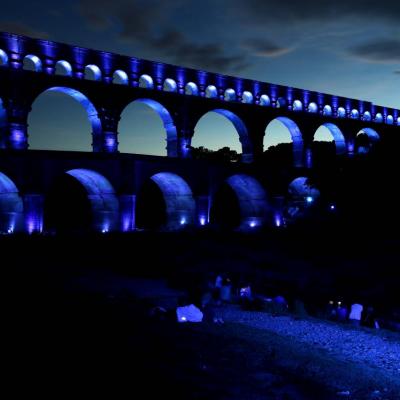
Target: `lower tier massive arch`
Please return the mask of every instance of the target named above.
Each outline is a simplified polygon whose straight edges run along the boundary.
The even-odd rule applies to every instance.
[[[256,179],[248,175],[242,174],[237,174],[228,178],[217,192],[214,197],[211,209],[211,222],[226,228],[230,228],[242,230],[247,230],[264,225],[268,217],[269,208],[266,191]]]
[[[23,206],[23,202],[15,183],[7,176],[0,172],[0,233],[12,233],[18,231],[23,230],[24,221]]]
[[[374,129],[370,128],[363,128],[357,133],[354,144],[356,153],[362,154],[363,153],[369,153],[370,149],[376,144],[380,141],[380,137],[378,133]]]
[[[100,174],[94,171],[86,169],[74,169],[68,171],[57,179],[50,190],[45,200],[44,212],[45,224],[45,229],[49,231],[62,232],[77,232],[82,231],[107,232],[119,230],[119,203],[112,186],[108,180]]]
[[[196,204],[191,189],[185,180],[176,174],[168,172],[161,172],[152,176],[143,186],[137,198],[136,215],[136,219],[138,228],[151,229],[178,230],[188,225],[194,225],[196,220]]]

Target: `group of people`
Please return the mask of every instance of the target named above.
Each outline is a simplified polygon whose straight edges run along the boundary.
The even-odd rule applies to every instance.
[[[288,303],[284,297],[280,295],[270,298],[265,297],[254,293],[251,286],[250,282],[244,281],[234,287],[230,278],[221,274],[217,274],[214,281],[209,280],[206,288],[201,297],[201,308],[205,314],[205,318],[211,320],[216,323],[224,323],[218,312],[219,307],[225,304],[234,302],[240,304],[244,310],[258,310],[265,309],[275,314],[285,314],[288,310]]]
[[[344,304],[340,301],[336,303],[332,300],[327,304],[326,315],[327,319],[340,322],[348,322],[356,327],[361,325],[377,329],[381,328],[380,327],[373,307],[369,306],[364,309],[364,305],[357,303],[353,303],[350,308],[350,309]]]
[[[221,316],[221,306],[228,303],[236,303],[241,305],[242,309],[247,310],[264,310],[276,315],[281,315],[289,313],[289,304],[285,297],[278,295],[274,297],[266,297],[259,294],[255,293],[249,281],[244,281],[234,286],[229,276],[222,274],[215,274],[212,278],[210,277],[197,286],[190,301],[180,305],[177,310],[178,322],[184,322],[192,320],[192,322],[209,321],[218,324],[223,324],[224,322]],[[345,323],[349,323],[355,326],[364,326],[377,329],[380,329],[380,324],[374,308],[370,305],[366,307],[356,301],[349,307],[341,301],[336,301],[330,300],[325,309],[324,317],[330,320]],[[302,317],[308,317],[307,308],[299,298],[294,298],[291,310],[295,315]]]

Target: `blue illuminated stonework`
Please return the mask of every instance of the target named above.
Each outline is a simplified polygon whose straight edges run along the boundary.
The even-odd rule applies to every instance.
[[[158,188],[162,195],[166,218],[163,229],[176,230],[212,225],[211,208],[219,185],[228,185],[236,199],[240,213],[238,229],[252,231],[267,224],[283,227],[286,223],[283,205],[270,196],[264,185],[266,171],[255,171],[264,151],[263,142],[267,126],[274,120],[280,121],[289,131],[293,145],[292,180],[314,167],[313,146],[315,132],[323,125],[329,131],[335,144],[337,160],[357,154],[357,136],[364,132],[371,149],[377,142],[388,143],[400,135],[400,110],[380,106],[365,101],[193,69],[2,32],[0,36],[0,216],[0,232],[7,234],[23,230],[31,234],[46,232],[46,193],[61,174],[69,174],[85,191],[91,211],[92,230],[103,234],[117,231],[130,232],[136,230],[136,198],[145,182],[151,180]],[[35,100],[46,91],[55,91],[71,97],[85,109],[91,128],[93,154],[77,154],[29,151],[29,133],[28,118]],[[118,128],[123,111],[133,102],[145,103],[157,113],[164,125],[166,157],[159,158],[118,154]],[[209,112],[217,113],[231,122],[237,132],[241,145],[241,164],[221,167],[191,160],[191,144],[197,123]]]

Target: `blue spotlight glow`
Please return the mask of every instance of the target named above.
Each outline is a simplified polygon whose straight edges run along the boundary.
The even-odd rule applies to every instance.
[[[206,219],[203,215],[201,218],[200,216],[200,225],[203,226],[206,224]]]
[[[336,209],[335,205],[333,204],[330,205],[330,210],[333,211]]]
[[[181,218],[180,223],[180,225],[185,225],[186,223],[186,218]]]
[[[311,204],[313,201],[314,200],[313,197],[309,196],[306,197],[306,202],[309,204]]]

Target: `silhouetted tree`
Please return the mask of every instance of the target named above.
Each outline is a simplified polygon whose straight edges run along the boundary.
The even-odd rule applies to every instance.
[[[274,166],[288,166],[292,165],[293,161],[293,143],[280,143],[274,146],[270,146],[263,154],[261,158],[261,161]]]
[[[232,150],[228,147],[224,147],[216,151],[208,149],[202,146],[198,147],[198,148],[194,147],[190,147],[192,156],[192,158],[196,159],[200,159],[212,161],[232,162],[236,162],[240,161],[241,155],[234,150]]]

